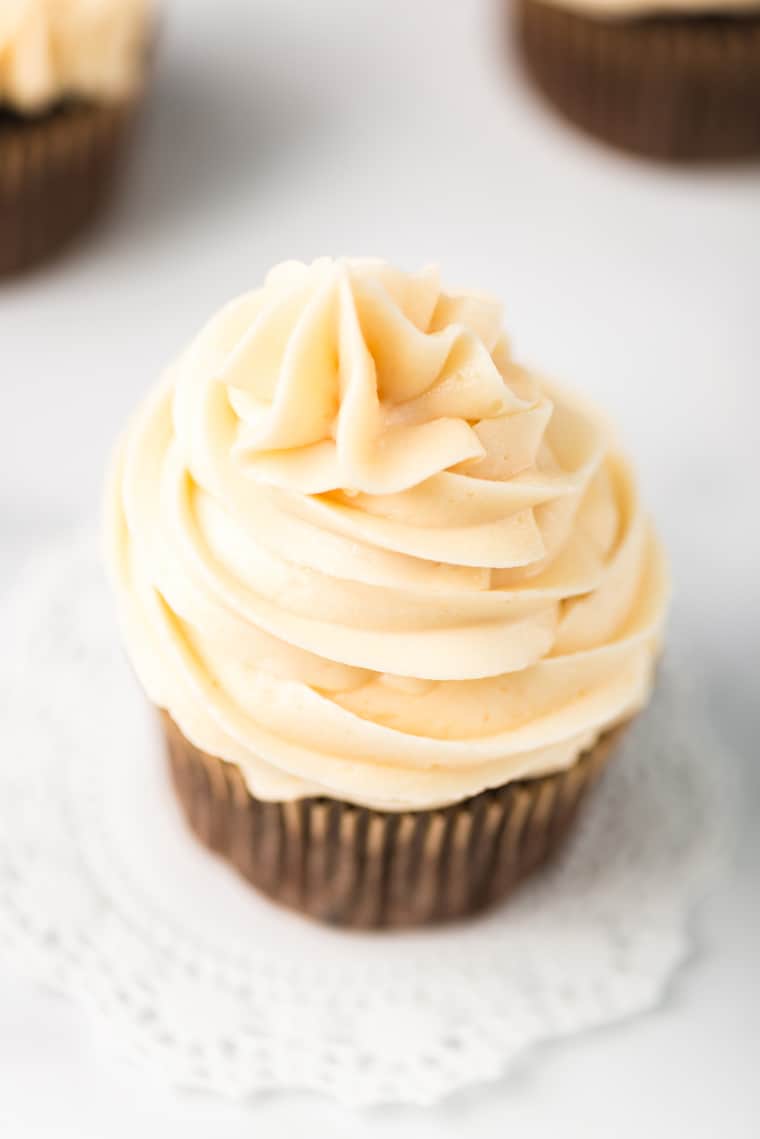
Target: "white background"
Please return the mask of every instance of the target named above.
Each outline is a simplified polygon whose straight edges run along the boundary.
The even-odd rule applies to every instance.
[[[760,438],[760,171],[685,172],[650,166],[599,148],[558,123],[531,94],[507,52],[496,0],[301,0],[177,0],[166,7],[152,95],[119,199],[97,232],[55,264],[0,289],[0,587],[40,542],[96,515],[106,453],[124,418],[164,365],[220,303],[259,282],[270,264],[287,257],[311,258],[324,253],[380,255],[410,268],[439,260],[446,281],[487,289],[505,298],[508,325],[520,357],[596,396],[620,422],[674,560],[678,627],[687,627],[709,681],[710,713],[743,781],[742,814],[735,871],[698,915],[696,957],[675,981],[662,1009],[634,1024],[540,1051],[504,1083],[457,1097],[440,1109],[352,1113],[311,1097],[270,1098],[244,1106],[173,1093],[139,1072],[116,1070],[97,1051],[79,1010],[0,971],[0,1134],[12,1137],[237,1136],[330,1133],[337,1136],[513,1135],[525,1139],[598,1135],[746,1139],[760,1132],[756,1069],[760,1047],[760,904],[760,771],[757,764],[760,688],[760,528],[757,509]]]

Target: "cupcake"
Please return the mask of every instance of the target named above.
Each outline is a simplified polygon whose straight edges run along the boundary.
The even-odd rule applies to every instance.
[[[158,709],[179,801],[193,831],[268,896],[325,922],[366,927],[417,925],[468,915],[496,901],[557,849],[626,723],[649,698],[668,588],[661,549],[639,501],[632,470],[604,419],[587,404],[517,365],[509,352],[499,304],[480,293],[444,292],[435,269],[409,275],[375,260],[321,260],[279,265],[261,288],[235,299],[210,320],[145,401],[118,447],[109,478],[106,512],[107,557],[129,655],[150,702]]]
[[[50,255],[87,224],[107,195],[143,86],[151,27],[150,0],[0,0],[0,275],[17,272]]]
[[[760,0],[518,0],[518,38],[528,71],[546,97],[573,122],[609,143],[644,155],[667,160],[733,159],[760,155]]]

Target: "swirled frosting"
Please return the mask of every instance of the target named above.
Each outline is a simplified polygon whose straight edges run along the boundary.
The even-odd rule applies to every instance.
[[[130,94],[139,83],[143,69],[152,0],[0,0],[0,102],[24,113],[38,112],[66,97],[117,99]]]
[[[378,261],[319,261],[309,266],[289,262],[271,271],[263,288],[235,299],[208,323],[141,408],[118,448],[110,478],[107,509],[108,556],[132,661],[152,701],[169,712],[190,742],[240,767],[253,794],[267,800],[321,794],[391,810],[447,804],[510,780],[565,768],[608,727],[628,717],[646,701],[668,592],[661,550],[640,504],[630,466],[597,412],[515,365],[504,337],[500,305],[480,294],[443,292],[435,269],[407,275]]]

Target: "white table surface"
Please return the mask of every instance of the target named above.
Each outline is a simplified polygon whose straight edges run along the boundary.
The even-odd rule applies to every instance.
[[[178,0],[167,7],[153,94],[123,190],[98,232],[55,265],[0,288],[0,589],[38,543],[96,515],[106,451],[130,408],[204,318],[282,258],[341,253],[381,255],[410,268],[439,260],[447,280],[503,295],[513,339],[522,358],[592,393],[619,420],[674,558],[680,627],[687,626],[707,676],[709,709],[743,782],[737,866],[697,916],[698,950],[659,1011],[630,1024],[538,1051],[502,1084],[475,1090],[431,1111],[392,1109],[356,1114],[309,1096],[271,1097],[246,1106],[174,1093],[137,1071],[118,1070],[99,1055],[79,1009],[0,970],[0,1134],[10,1137],[236,1136],[329,1133],[340,1136],[508,1135],[528,1139],[595,1136],[747,1139],[760,1133],[757,1062],[760,1051],[760,835],[759,702],[760,540],[757,505],[760,440],[760,169],[686,173],[651,166],[605,151],[560,125],[529,92],[505,51],[490,0],[318,0]]]

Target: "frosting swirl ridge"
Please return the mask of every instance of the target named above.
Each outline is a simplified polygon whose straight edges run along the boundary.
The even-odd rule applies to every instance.
[[[386,809],[422,808],[451,802],[508,781],[566,767],[607,728],[640,707],[650,688],[668,586],[660,546],[640,505],[631,469],[598,413],[515,364],[503,333],[500,305],[478,294],[443,292],[435,269],[407,275],[378,261],[318,261],[309,266],[289,262],[272,271],[263,288],[234,300],[210,321],[166,375],[135,418],[114,458],[107,508],[108,553],[131,657],[151,700],[169,712],[193,744],[240,766],[255,796],[276,800],[320,793]]]

